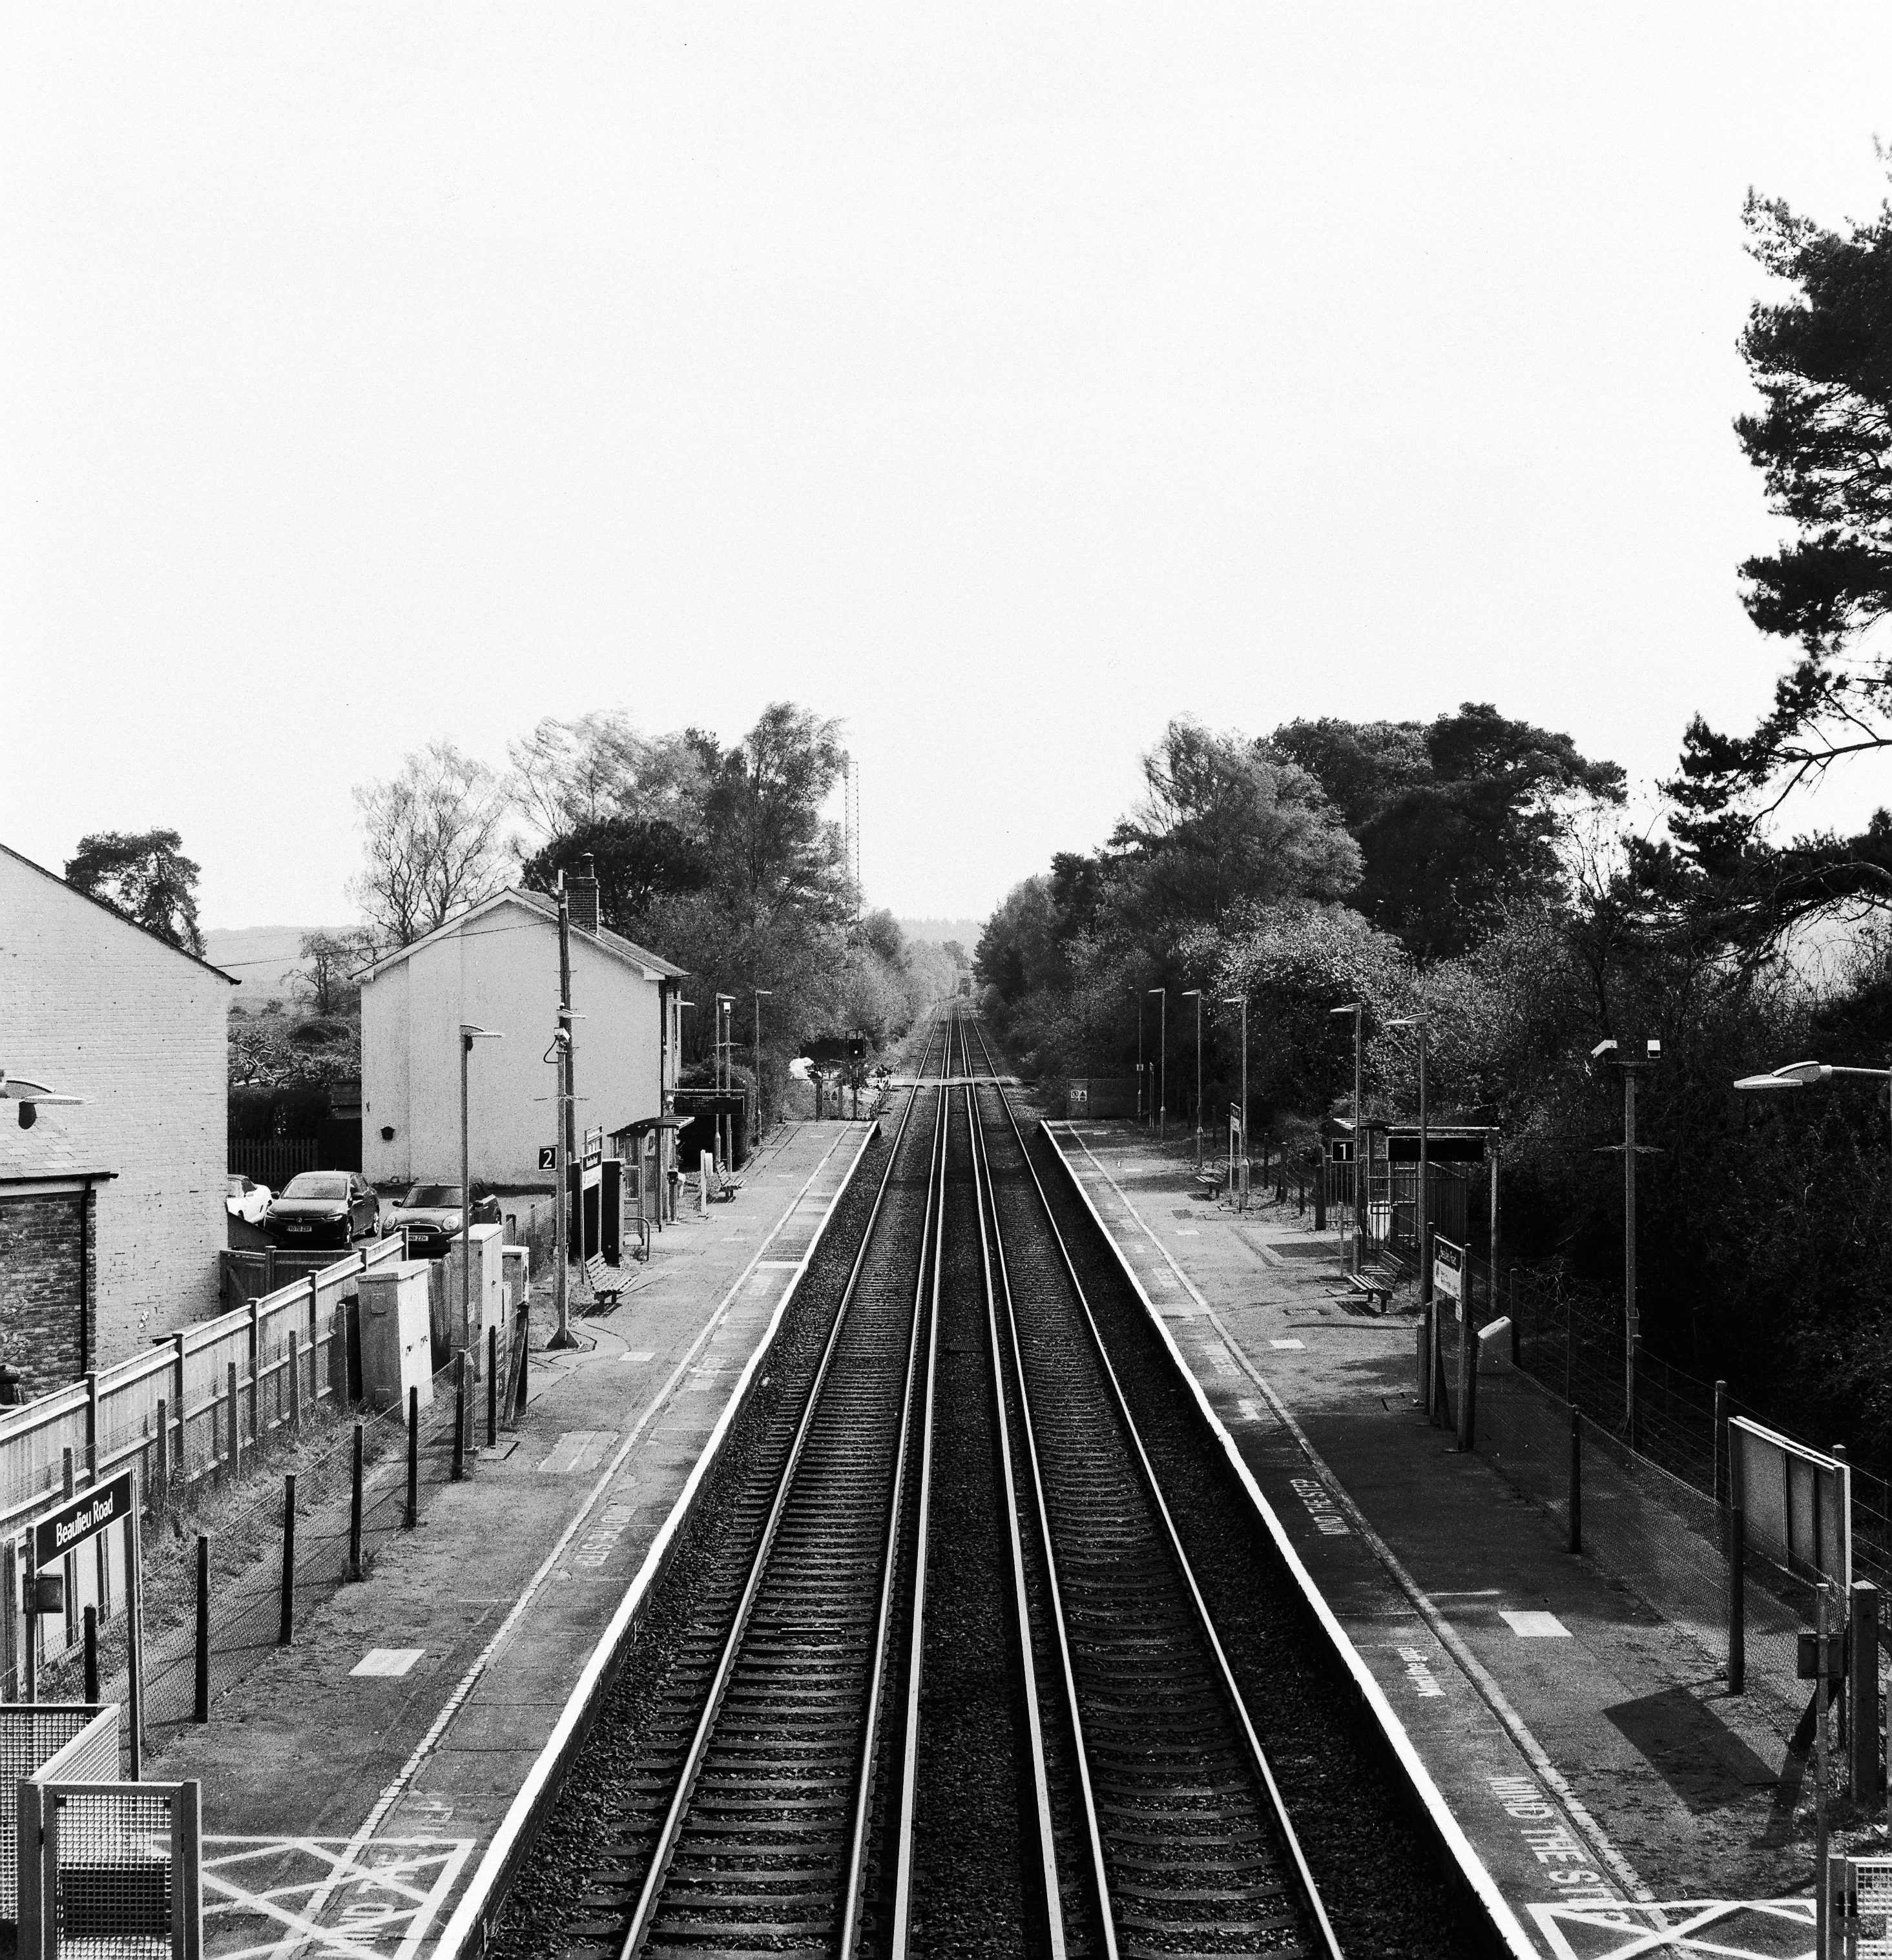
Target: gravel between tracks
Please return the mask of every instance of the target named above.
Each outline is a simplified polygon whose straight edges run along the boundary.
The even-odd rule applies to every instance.
[[[871,1142],[824,1234],[776,1337],[759,1385],[730,1430],[716,1466],[703,1483],[664,1576],[649,1596],[614,1683],[511,1888],[489,1951],[493,1960],[539,1960],[553,1955],[595,1960],[615,1955],[642,1870],[641,1863],[623,1859],[616,1819],[643,1802],[635,1787],[640,1732],[655,1724],[658,1709],[693,1634],[693,1602],[717,1589],[716,1577],[753,1551],[738,1522],[744,1493],[783,1461],[870,1211],[890,1145]]]

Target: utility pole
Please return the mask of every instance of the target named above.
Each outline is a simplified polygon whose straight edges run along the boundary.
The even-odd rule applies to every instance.
[[[1639,1155],[1660,1153],[1652,1147],[1639,1146],[1636,1140],[1637,1074],[1654,1066],[1661,1055],[1661,1042],[1653,1039],[1622,1045],[1608,1039],[1591,1049],[1591,1062],[1606,1061],[1621,1070],[1623,1087],[1623,1141],[1620,1146],[1604,1147],[1607,1153],[1621,1149],[1624,1166],[1625,1405],[1626,1439],[1632,1450],[1639,1447],[1636,1389],[1640,1330],[1636,1285],[1636,1159]]]
[[[561,1068],[560,1085],[564,1150],[568,1161],[576,1158],[575,1113],[575,1090],[572,1020],[570,911],[562,868],[559,873],[557,895],[559,949],[561,1023],[565,1034]]]
[[[765,998],[772,998],[773,990],[754,989],[754,1035],[752,1058],[755,1074],[756,1135],[760,1137],[763,1127],[762,1088],[763,1077],[760,1025],[760,1001]]]

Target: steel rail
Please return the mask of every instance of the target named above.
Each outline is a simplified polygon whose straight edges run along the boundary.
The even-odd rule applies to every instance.
[[[874,1236],[903,1141],[921,1092],[917,1085],[910,1093],[814,1376],[714,1675],[652,1853],[646,1876],[620,1949],[620,1960],[632,1960],[651,1930],[670,1866],[737,1659],[795,1477]],[[930,1033],[922,1070],[931,1057],[932,1042]]]
[[[917,1809],[920,1694],[922,1684],[928,1537],[935,1427],[934,1421],[938,1331],[944,1268],[944,1206],[951,1087],[941,1091],[938,1207],[933,1257],[918,1504],[918,1526],[908,1628],[909,1661],[904,1713],[900,1783],[896,1815],[895,1881],[890,1932],[891,1960],[908,1960],[910,1939],[914,1876],[913,1827]],[[953,1075],[952,1050],[959,1018],[955,1007],[948,1007],[945,1075],[949,1086]]]
[[[852,1960],[858,1950],[866,1881],[880,1715],[891,1653],[895,1586],[913,1415],[915,1373],[925,1303],[927,1263],[929,1248],[934,1273],[928,1337],[914,1595],[907,1625],[909,1676],[916,1696],[920,1677],[935,1370],[940,1271],[944,1236],[950,1089],[938,1090],[926,1219],[922,1244],[893,1488],[890,1498],[880,1602],[869,1670],[859,1771],[840,1930],[839,1960]],[[905,1777],[894,1820],[897,1869],[903,1876],[909,1870],[914,1803]],[[897,1887],[893,1923],[893,1949],[905,1951],[908,1902]],[[952,1021],[948,1015],[942,1079],[951,1074]],[[909,1707],[909,1751],[916,1723]]]
[[[999,1312],[1002,1300],[1007,1332],[1016,1351],[1015,1317],[976,1090],[967,1095],[967,1117],[977,1203],[996,1421],[1032,1768],[1034,1802],[1048,1936],[1053,1960],[1062,1960],[1068,1949],[1028,1584],[1006,1394]],[[1037,1519],[1037,1539],[1052,1603],[1052,1618],[1088,1828],[1091,1901],[1104,1952],[1115,1960],[1116,1944],[1107,1908],[1105,1871],[1056,1571],[1022,1367],[1014,1370],[1031,1497]]]
[[[1343,1952],[1277,1781],[1260,1739],[1206,1605],[1070,1253],[1002,1083],[990,1082],[1017,1141],[1110,1391],[1110,1397],[1142,1472],[1145,1484],[1164,1529],[1164,1536],[1193,1606],[1199,1629],[1214,1660],[1221,1687],[1237,1721],[1255,1771],[1268,1799],[1272,1818],[1302,1889],[1304,1898],[1330,1960],[1343,1960]],[[989,1049],[981,1029],[979,1039],[989,1067]]]

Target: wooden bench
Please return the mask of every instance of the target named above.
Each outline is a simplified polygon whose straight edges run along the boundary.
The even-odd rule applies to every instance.
[[[1193,1182],[1206,1192],[1212,1195],[1219,1195],[1223,1188],[1224,1179],[1220,1173],[1212,1172],[1198,1172],[1193,1175]]]
[[[599,1304],[613,1308],[620,1302],[623,1283],[619,1271],[598,1255],[584,1262],[584,1270],[593,1296]]]
[[[1365,1295],[1370,1311],[1384,1315],[1390,1304],[1392,1288],[1387,1282],[1369,1275],[1349,1273],[1344,1276],[1346,1284],[1352,1291]]]

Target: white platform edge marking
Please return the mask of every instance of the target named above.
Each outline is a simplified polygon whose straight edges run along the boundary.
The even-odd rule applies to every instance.
[[[1074,1187],[1099,1224],[1228,1460],[1325,1631],[1385,1732],[1445,1841],[1517,1960],[1542,1960],[1540,1950],[1531,1939],[1443,1797],[1390,1701],[1308,1572],[1268,1500],[1186,1360],[1128,1256],[1107,1230],[1085,1182],[1062,1149],[1053,1125],[1046,1121],[1044,1131],[1067,1167]],[[1416,1604],[1423,1599],[1323,1462],[1274,1392],[1231,1341],[1231,1349],[1343,1508],[1360,1529],[1362,1538]],[[1227,1334],[1214,1309],[1141,1218],[1081,1138],[1081,1149],[1225,1340]],[[1572,1798],[1572,1813],[1597,1829]],[[1561,1793],[1568,1786],[1543,1757]],[[1610,1847],[1611,1869],[1623,1863]]]
[[[828,1208],[737,1380],[677,1499],[575,1683],[557,1722],[514,1797],[434,1947],[435,1960],[458,1952],[480,1914],[488,1892],[525,1825],[605,1667],[622,1639],[691,1502],[703,1475],[774,1335],[879,1124],[863,1120],[858,1148]],[[789,1220],[846,1138],[843,1129],[781,1214],[699,1335],[639,1421],[420,1745],[382,1796],[358,1837],[363,1844],[421,1766],[493,1653],[546,1580],[594,1506],[604,1494],[645,1427],[664,1403],[750,1278],[761,1254]]]

